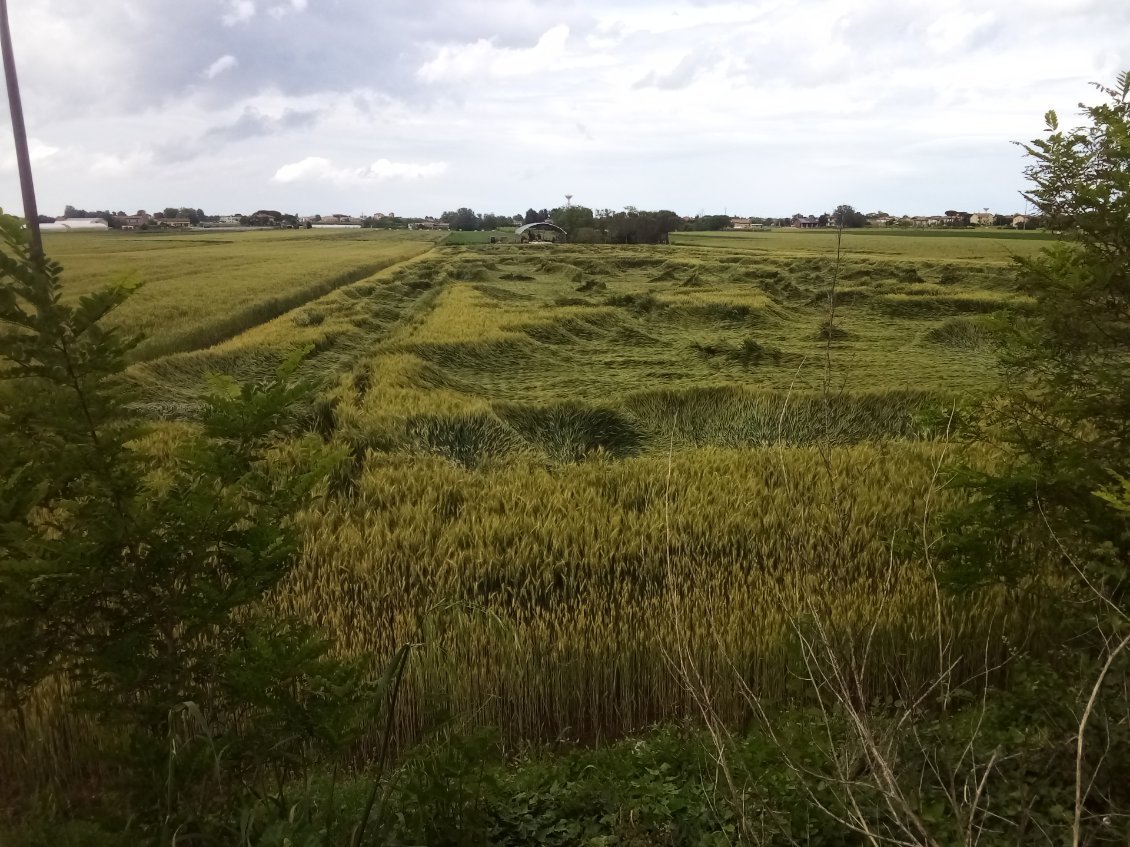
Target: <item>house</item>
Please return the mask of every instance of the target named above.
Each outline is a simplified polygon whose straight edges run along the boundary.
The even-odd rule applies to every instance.
[[[820,220],[810,215],[808,216],[799,216],[791,220],[791,226],[795,228],[807,229],[810,228],[817,228]]]
[[[992,213],[986,212],[975,212],[970,214],[969,219],[970,224],[981,226],[992,226],[996,216]]]
[[[1026,228],[1029,222],[1029,217],[1026,215],[1022,215],[1018,214],[1013,217],[1012,223],[1012,227],[1020,229]]]
[[[220,216],[217,222],[222,225],[234,226],[239,224],[241,215],[236,214]]]
[[[749,218],[731,217],[730,220],[730,228],[737,230],[748,230],[752,228],[752,222]]]
[[[192,222],[187,218],[181,218],[165,218],[161,223],[162,226],[177,228],[184,228],[186,229],[192,226]]]
[[[150,220],[150,216],[143,211],[139,211],[136,215],[117,215],[113,216],[113,220],[117,223],[119,228],[123,230],[133,230],[145,228],[148,224]]]

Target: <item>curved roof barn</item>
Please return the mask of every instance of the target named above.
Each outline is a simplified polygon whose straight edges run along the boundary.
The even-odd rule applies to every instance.
[[[527,233],[532,230],[543,231],[550,231],[555,232],[567,237],[567,232],[560,227],[554,224],[546,222],[535,222],[518,227],[515,231],[515,235],[521,238]]]

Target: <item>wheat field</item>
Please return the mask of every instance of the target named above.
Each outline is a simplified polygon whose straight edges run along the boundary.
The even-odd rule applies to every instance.
[[[837,264],[832,240],[799,233],[748,235],[688,235],[664,246],[443,245],[398,234],[324,236],[231,234],[215,245],[178,237],[51,241],[74,292],[85,290],[114,263],[155,280],[120,316],[154,333],[130,374],[154,423],[153,449],[192,425],[205,374],[222,371],[244,379],[268,374],[294,347],[312,346],[302,372],[321,381],[321,430],[350,449],[348,479],[301,517],[305,543],[300,564],[270,602],[322,627],[344,651],[387,655],[402,643],[418,643],[399,720],[405,742],[448,722],[493,726],[512,745],[564,738],[599,740],[695,715],[695,703],[672,666],[691,658],[730,722],[749,718],[736,678],[768,698],[786,698],[797,667],[792,635],[799,621],[818,614],[847,639],[871,631],[876,665],[875,695],[938,671],[934,626],[944,602],[952,654],[972,672],[1036,633],[1037,609],[1005,590],[940,601],[923,527],[958,495],[943,490],[952,411],[994,384],[991,321],[1027,306],[1012,287],[1009,257],[1039,246],[1030,239],[851,236]],[[60,684],[44,690],[31,719],[46,771],[82,761],[84,726],[69,715]],[[10,721],[0,735],[0,751],[14,745]]]

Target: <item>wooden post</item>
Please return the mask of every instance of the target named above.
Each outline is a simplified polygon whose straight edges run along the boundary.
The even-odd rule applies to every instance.
[[[22,195],[24,214],[29,234],[29,239],[33,257],[37,263],[42,262],[44,256],[26,132],[14,58],[8,14],[7,0],[0,0],[0,49],[3,55],[3,64]]]

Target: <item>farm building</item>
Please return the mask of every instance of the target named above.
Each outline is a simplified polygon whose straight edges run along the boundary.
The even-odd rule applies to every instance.
[[[66,219],[58,219],[53,223],[44,223],[40,225],[41,231],[49,232],[96,231],[109,231],[108,223],[103,218],[80,218]]]
[[[140,229],[146,227],[150,221],[149,215],[143,211],[135,215],[118,215],[113,217],[115,221],[122,230],[129,230]]]
[[[560,227],[547,221],[530,223],[517,228],[514,233],[521,242],[549,241],[568,241],[568,233]]]

